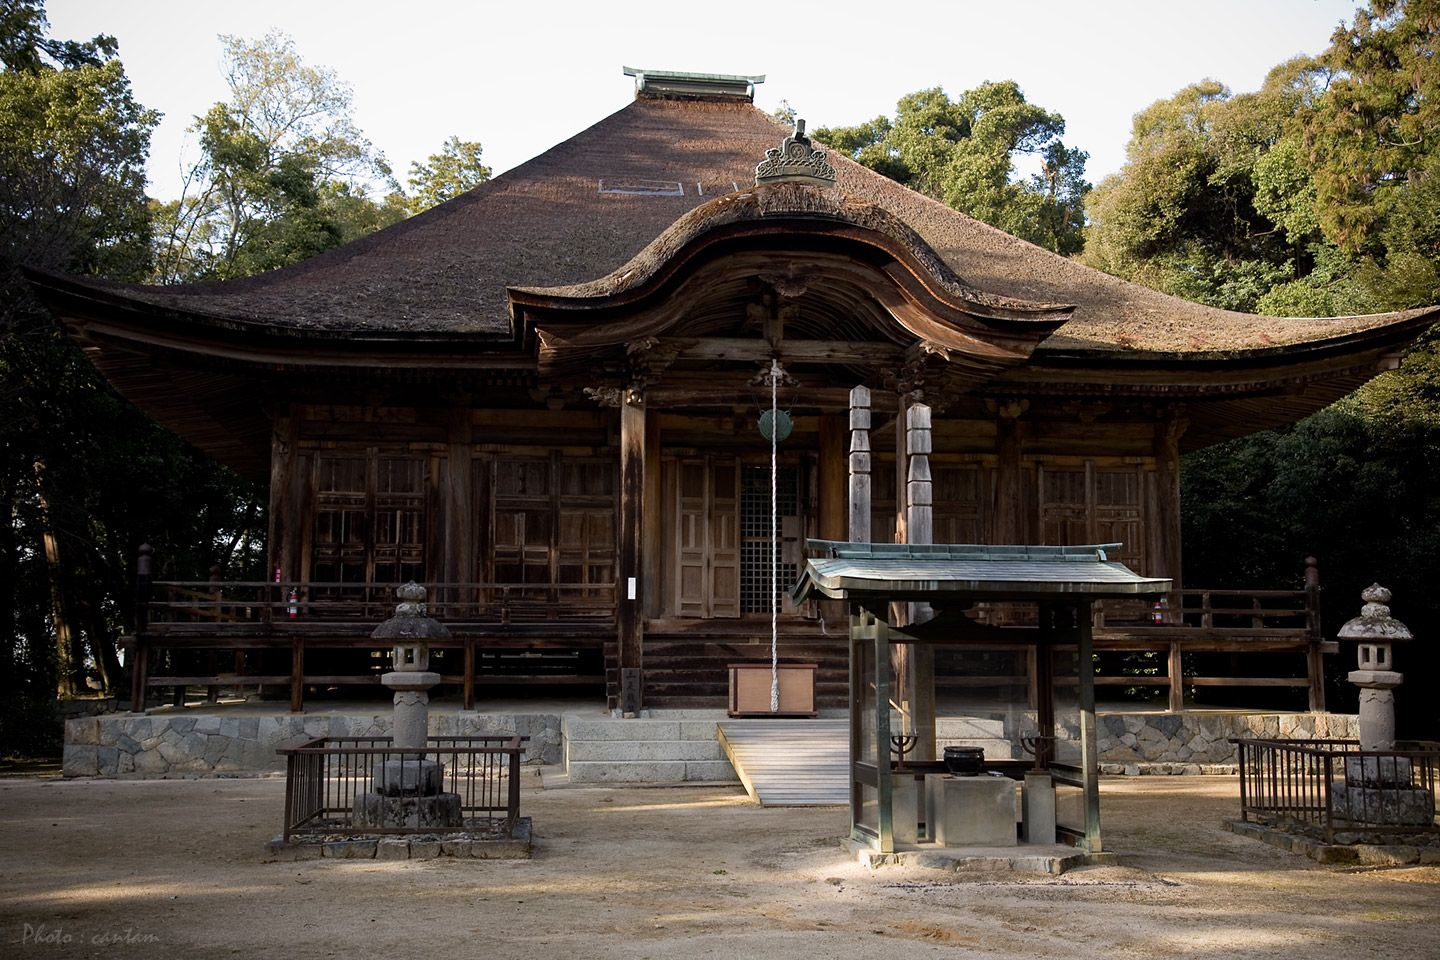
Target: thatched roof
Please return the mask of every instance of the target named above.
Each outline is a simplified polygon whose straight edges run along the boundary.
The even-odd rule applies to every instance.
[[[455,338],[514,342],[508,288],[582,288],[615,273],[681,218],[724,194],[751,191],[756,163],[789,132],[787,127],[747,102],[642,98],[541,155],[462,196],[416,217],[297,265],[243,280],[162,288],[71,280],[101,301],[240,332],[257,324],[274,332],[425,340]],[[1059,352],[1204,355],[1270,354],[1289,346],[1413,324],[1429,311],[1331,319],[1281,319],[1234,313],[1186,302],[1110,277],[1005,234],[832,153],[838,189],[912,229],[978,299],[1074,305],[1073,315],[1041,348]]]

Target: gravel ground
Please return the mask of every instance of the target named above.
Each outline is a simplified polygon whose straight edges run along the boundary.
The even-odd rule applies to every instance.
[[[1326,867],[1220,830],[1221,819],[1239,812],[1234,778],[1160,777],[1103,780],[1102,809],[1107,848],[1121,853],[1122,865],[1041,878],[1006,873],[959,875],[919,867],[869,870],[846,858],[836,842],[847,826],[844,809],[756,808],[737,787],[541,789],[538,777],[528,776],[521,811],[533,817],[536,847],[533,861],[352,861],[262,862],[263,844],[280,830],[284,783],[275,779],[164,781],[66,781],[29,776],[0,779],[0,957],[275,957],[626,958],[760,957],[773,960],[886,956],[892,948],[913,956],[1016,958],[1293,958],[1297,960],[1421,960],[1440,957],[1440,867]]]

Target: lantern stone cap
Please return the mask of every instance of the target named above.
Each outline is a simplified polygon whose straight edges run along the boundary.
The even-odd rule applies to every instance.
[[[1413,640],[1413,635],[1404,623],[1392,617],[1387,604],[1392,595],[1389,590],[1376,583],[1363,590],[1361,596],[1366,602],[1359,617],[1352,619],[1342,626],[1337,634],[1338,639],[1358,641],[1362,643],[1390,643]]]
[[[428,616],[425,588],[411,581],[396,589],[395,594],[401,601],[397,606],[395,615],[380,624],[371,634],[371,638],[414,642],[419,643],[427,640],[448,638],[452,635],[442,623]]]

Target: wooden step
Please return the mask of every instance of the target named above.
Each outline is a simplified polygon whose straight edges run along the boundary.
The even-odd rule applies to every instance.
[[[844,805],[849,802],[849,763],[848,720],[844,719],[725,720],[718,724],[720,740],[731,763],[750,795],[763,806],[815,806]]]

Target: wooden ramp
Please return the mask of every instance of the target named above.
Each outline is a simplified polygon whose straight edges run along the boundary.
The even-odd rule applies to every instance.
[[[738,776],[751,796],[763,806],[811,806],[844,805],[849,803],[849,766],[848,719],[747,719],[722,721],[718,725],[719,739]]]

